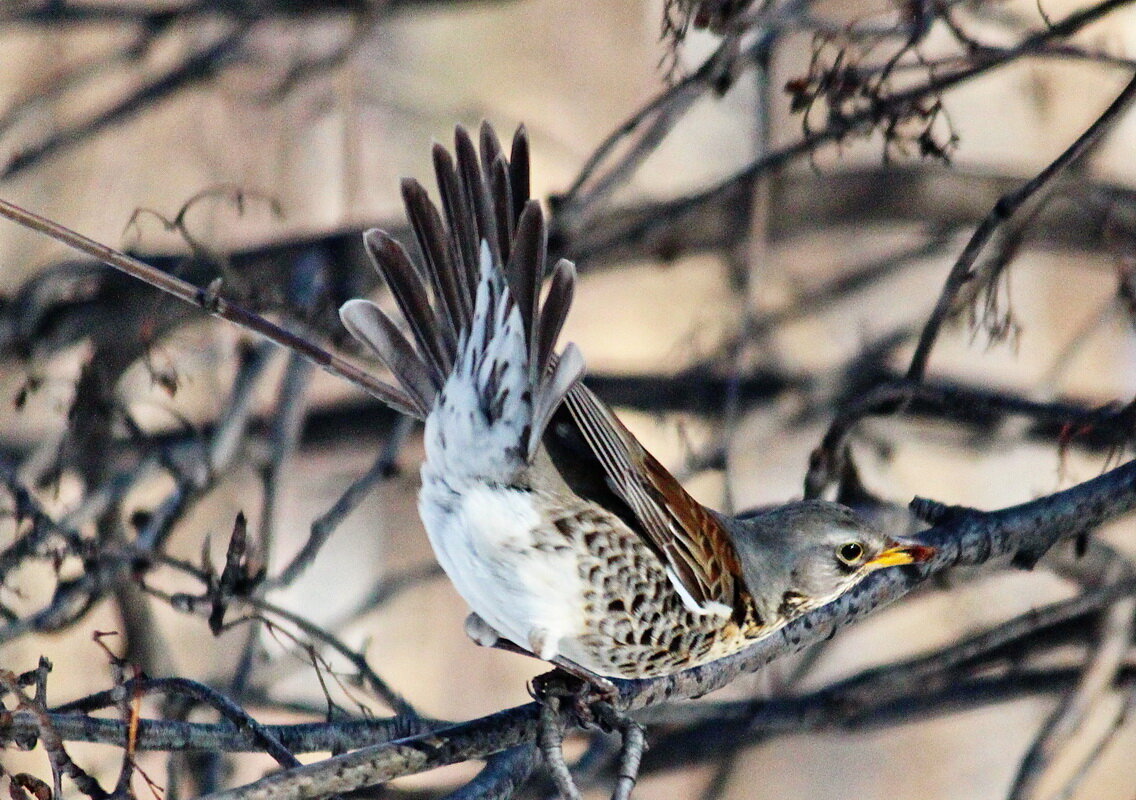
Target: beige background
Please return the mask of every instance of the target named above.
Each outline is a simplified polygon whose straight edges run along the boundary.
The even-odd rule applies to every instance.
[[[231,183],[277,196],[286,211],[281,222],[255,206],[242,218],[221,205],[205,206],[193,217],[196,235],[223,244],[252,243],[398,216],[398,176],[430,176],[429,142],[449,141],[452,124],[489,119],[504,133],[523,120],[532,135],[536,194],[564,189],[597,142],[660,89],[659,2],[520,0],[431,12],[405,12],[382,22],[347,65],[271,104],[259,98],[288,56],[312,52],[343,35],[341,22],[266,31],[257,39],[264,61],[234,70],[208,89],[190,91],[1,186],[3,195],[110,244],[174,249],[178,241],[152,224],[124,234],[125,223],[137,206],[174,214],[185,199],[212,184]],[[1010,703],[870,734],[783,737],[746,754],[726,794],[731,798],[1001,797],[1049,702]],[[935,374],[1101,402],[1127,399],[1136,388],[1131,334],[1111,305],[1111,260],[1061,253],[1028,255],[1015,270],[1012,291],[1023,333],[1016,347],[987,346],[964,331],[953,332],[931,363]],[[721,263],[692,257],[663,269],[651,262],[585,279],[566,336],[579,343],[596,371],[671,371],[702,356],[736,323],[740,303],[726,289]],[[461,632],[464,607],[445,581],[439,579],[344,627],[346,642],[363,644],[376,669],[426,714],[462,720],[526,701],[525,680],[543,670],[534,661],[475,648]],[[957,167],[1025,175],[1047,163],[1099,113],[1128,78],[1121,70],[1028,61],[952,92],[947,107],[961,138]],[[915,494],[989,509],[1021,501],[1098,474],[1101,460],[1071,457],[1061,470],[1054,449],[1017,442],[1012,430],[967,449],[945,428],[907,434],[893,461],[872,471],[872,487],[903,503]],[[419,449],[416,439],[401,455],[402,474],[377,491],[337,534],[304,579],[272,599],[330,625],[341,619],[376,576],[431,558],[413,507]],[[812,681],[842,675],[898,652],[911,654],[1068,592],[1057,579],[1042,572],[988,575],[945,593],[926,593],[841,635]],[[795,370],[834,368],[865,342],[904,321],[918,321],[930,307],[949,262],[941,259],[859,295],[842,306],[784,330],[776,342],[779,358]],[[721,101],[704,101],[643,172],[635,187],[644,195],[666,195],[719,178],[745,162],[754,147],[746,126],[751,89],[743,84]],[[789,427],[799,402],[794,399],[740,421],[730,449],[729,489],[741,506],[798,496],[808,453],[821,436],[821,425]],[[817,233],[771,248],[753,302],[773,308],[839,271],[852,256],[889,248],[913,232],[872,228]],[[237,334],[210,326],[184,331],[164,349],[184,379],[176,402],[156,391],[135,402],[155,425],[172,410],[207,419],[223,398]],[[107,29],[66,35],[48,30],[0,30],[0,107],[34,93],[64,69],[126,37]],[[289,467],[279,522],[281,560],[301,544],[309,523],[369,464],[376,441],[352,451],[310,449]],[[104,688],[111,679],[89,633],[117,625],[105,604],[67,636],[25,639],[0,650],[0,666],[23,671],[47,654],[56,665],[55,699]],[[241,637],[213,640],[202,621],[157,608],[169,635],[170,672],[204,680],[223,673]],[[256,513],[260,500],[252,471],[222,486],[179,532],[176,551],[193,559],[210,533],[217,560],[234,512]],[[49,365],[58,380],[22,415],[3,409],[5,429],[49,447],[62,429],[69,384],[81,353]],[[126,74],[37,109],[0,140],[0,152],[98,106],[130,83]],[[702,422],[629,414],[628,423],[672,466],[719,434]],[[0,227],[0,286],[9,291],[36,269],[62,256],[60,247],[5,224]],[[1076,797],[1131,796],[1132,725],[1116,738]],[[280,696],[319,698],[313,675],[277,639],[265,638],[271,689]],[[1095,173],[1123,183],[1136,179],[1135,118],[1126,121],[1092,165]],[[651,776],[635,792],[640,800],[697,796],[710,772]],[[1125,11],[1082,39],[1126,56],[1136,40],[1136,15]],[[778,86],[803,67],[808,42],[787,45],[777,60]],[[698,475],[690,484],[702,501],[719,506],[726,490],[721,475]],[[1098,326],[1063,371],[1052,375],[1054,362],[1076,332],[1092,322]],[[74,747],[86,765],[115,771],[118,756],[110,748]],[[3,752],[4,765],[48,775],[41,757]],[[878,163],[878,142],[845,149],[845,162]],[[787,143],[799,132],[779,101],[774,136]],[[46,577],[29,570],[17,576],[29,604]],[[321,376],[315,395],[321,402],[352,390]],[[415,780],[429,785],[471,774],[466,765]],[[734,697],[774,679],[758,674],[723,693]],[[834,0],[820,10],[836,18],[863,13]],[[1055,20],[1080,4],[1046,0],[1045,10]],[[1136,533],[1128,523],[1114,530],[1114,540],[1130,546]],[[11,397],[22,376],[8,369],[0,390]],[[693,38],[687,57],[708,53],[710,38]],[[270,766],[263,758],[243,767],[249,778]],[[1034,3],[997,4],[1028,17]],[[820,169],[839,170],[841,161],[826,152]]]

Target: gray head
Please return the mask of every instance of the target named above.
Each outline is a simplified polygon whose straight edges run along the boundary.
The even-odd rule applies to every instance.
[[[795,503],[725,521],[739,557],[746,587],[755,599],[760,615],[768,623],[791,618],[831,601],[875,569],[926,561],[935,553],[934,548],[889,536],[870,527],[851,509],[835,503],[814,500]]]

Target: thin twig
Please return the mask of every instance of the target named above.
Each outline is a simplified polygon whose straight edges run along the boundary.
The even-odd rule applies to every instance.
[[[401,391],[376,379],[370,371],[351,362],[342,356],[328,351],[223,298],[218,294],[220,287],[212,285],[205,289],[197,287],[117,250],[101,244],[65,227],[0,198],[0,215],[46,235],[210,314],[229,321],[256,333],[302,356],[326,371],[351,382],[388,404],[398,408],[409,408],[411,404]]]
[[[212,79],[225,58],[230,58],[252,29],[255,20],[245,19],[235,23],[230,30],[213,43],[190,55],[164,73],[148,81],[132,94],[73,127],[54,133],[42,141],[15,154],[0,171],[0,179],[10,178],[39,164],[43,159],[92,136],[112,125],[122,122],[154,103],[193,84]]]
[[[952,268],[934,309],[924,328],[907,372],[908,379],[918,381],[923,378],[931,352],[942,326],[953,310],[956,296],[973,277],[973,268],[978,258],[995,233],[1029,200],[1074,164],[1104,136],[1119,120],[1136,97],[1136,77],[1133,77],[1109,107],[1060,155],[1036,176],[1014,191],[1001,197],[979,225]]]
[[[281,572],[279,576],[268,583],[273,588],[290,585],[314,560],[316,555],[332,534],[350,513],[354,511],[378,484],[387,479],[393,474],[398,453],[414,425],[414,421],[409,417],[402,416],[391,432],[385,444],[368,470],[351,484],[328,510],[311,524],[309,537],[299,551]]]

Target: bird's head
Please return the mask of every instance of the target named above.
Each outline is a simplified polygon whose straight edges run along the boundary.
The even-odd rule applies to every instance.
[[[882,568],[925,562],[935,554],[934,548],[909,540],[892,537],[869,526],[848,507],[823,501],[804,501],[730,519],[728,528],[739,557],[747,588],[754,597],[759,611],[767,622],[783,622],[827,603],[842,594],[868,574]]]

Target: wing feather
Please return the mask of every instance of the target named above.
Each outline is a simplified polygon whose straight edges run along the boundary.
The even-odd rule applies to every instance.
[[[544,371],[544,377],[536,394],[532,425],[528,447],[529,458],[532,459],[540,445],[545,431],[553,416],[572,387],[581,381],[586,371],[586,366],[582,353],[574,343],[568,343],[553,365]]]
[[[740,584],[740,563],[723,525],[714,515],[690,496],[679,483],[632,435],[609,408],[580,382],[568,391],[565,403],[584,438],[607,474],[607,482],[614,493],[628,505],[640,525],[646,541],[665,561],[669,575],[689,608],[698,613],[729,614],[735,610]]]

